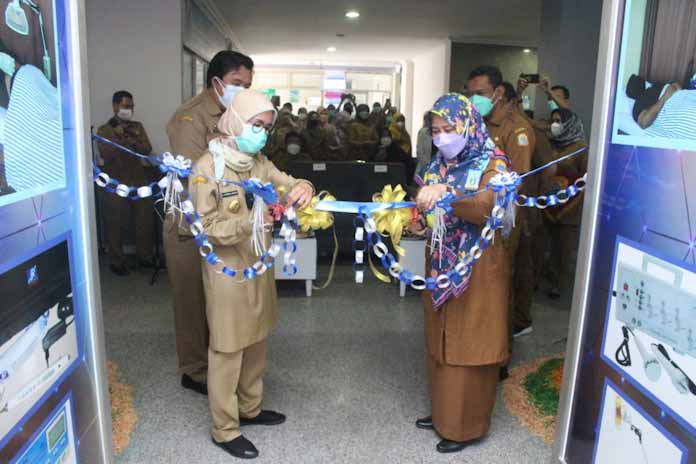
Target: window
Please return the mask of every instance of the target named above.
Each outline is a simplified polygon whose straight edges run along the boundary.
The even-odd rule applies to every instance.
[[[182,85],[182,95],[184,102],[203,91],[207,85],[205,81],[209,63],[205,60],[185,47],[182,52],[182,72],[183,76]]]

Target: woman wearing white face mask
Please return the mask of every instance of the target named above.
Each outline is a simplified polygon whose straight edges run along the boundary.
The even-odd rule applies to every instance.
[[[435,430],[442,439],[436,447],[440,453],[450,453],[460,451],[473,441],[485,436],[490,426],[500,367],[508,358],[508,306],[510,275],[509,256],[498,233],[466,276],[452,280],[449,288],[423,292],[425,333],[428,357],[428,387],[432,415],[416,421],[417,428]],[[488,134],[481,116],[467,98],[459,94],[448,94],[437,100],[429,115],[429,125],[438,151],[420,179],[424,185],[418,193],[416,201],[419,209],[427,214],[448,191],[458,195],[480,190],[499,172],[507,172],[509,164],[507,158],[497,149]],[[445,230],[441,244],[435,248],[427,247],[427,277],[437,277],[454,269],[464,252],[468,253],[481,235],[481,230],[494,207],[494,192],[484,192],[453,203],[453,212],[445,217]]]
[[[263,396],[263,376],[266,364],[266,339],[278,319],[277,298],[273,272],[269,271],[250,281],[239,283],[240,279],[217,273],[205,260],[201,260],[206,300],[206,312],[210,331],[208,381],[208,397],[213,421],[212,436],[214,443],[236,457],[255,458],[259,451],[239,432],[240,425],[278,425],[285,421],[285,415],[260,409]],[[276,189],[283,187],[288,192],[286,204],[301,209],[310,204],[314,191],[312,184],[307,181],[295,179],[278,170],[260,151],[264,146],[275,116],[273,106],[262,93],[250,90],[239,92],[216,126],[222,135],[209,143],[209,150],[194,165],[190,185],[191,196],[216,255],[230,268],[240,270],[248,268],[260,259],[252,245],[251,207],[242,188],[235,185],[222,185],[221,180],[241,181],[252,178],[272,183]],[[267,210],[265,224],[272,224],[273,219]],[[271,244],[270,230],[265,237],[265,244]]]
[[[552,298],[558,298],[570,287],[572,267],[571,257],[577,249],[582,215],[583,193],[562,205],[544,210],[546,225],[550,233],[552,247],[551,262],[552,272],[550,272],[552,287],[548,295]],[[554,158],[558,159],[587,147],[582,123],[577,115],[568,109],[561,108],[552,112],[551,134],[549,139],[554,150]],[[555,174],[545,182],[544,191],[555,193],[562,188],[566,188],[587,172],[588,154],[586,152],[555,165]]]

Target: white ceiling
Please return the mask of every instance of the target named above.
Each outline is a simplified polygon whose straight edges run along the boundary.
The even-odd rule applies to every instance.
[[[260,63],[284,64],[305,62],[342,63],[357,61],[362,63],[377,62],[397,62],[415,57],[448,38],[463,42],[492,43],[536,47],[539,40],[541,0],[297,0],[293,1],[251,0],[214,0],[216,6],[230,27],[238,46]],[[348,9],[360,10],[361,16],[358,20],[348,20],[344,16]],[[326,52],[328,46],[337,46],[337,53]],[[344,38],[335,37],[339,33],[345,34]]]

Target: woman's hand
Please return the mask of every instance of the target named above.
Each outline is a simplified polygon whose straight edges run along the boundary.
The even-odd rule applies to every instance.
[[[416,202],[418,209],[424,212],[431,210],[435,207],[435,205],[447,192],[447,184],[435,184],[426,186],[420,189],[416,198]]]
[[[293,206],[297,209],[301,210],[305,208],[310,205],[313,197],[314,191],[310,184],[303,182],[296,186],[288,195],[286,206]]]

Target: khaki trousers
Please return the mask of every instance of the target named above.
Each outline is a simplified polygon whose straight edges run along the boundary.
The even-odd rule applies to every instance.
[[[172,215],[168,216],[164,224],[163,240],[169,278],[172,289],[172,295],[175,320],[176,346],[180,373],[188,375],[196,381],[201,382],[206,381],[208,366],[208,349],[209,333],[206,315],[206,307],[202,276],[201,257],[196,243],[193,237],[180,236]]]
[[[153,203],[151,199],[140,199],[136,201],[132,201],[109,192],[104,192],[103,200],[104,212],[104,220],[106,231],[107,250],[111,265],[120,266],[126,264],[122,249],[122,231],[123,223],[129,221],[129,215],[134,215],[136,250],[136,256],[140,259],[147,259],[153,256],[154,229],[153,220]]]
[[[210,349],[208,353],[209,366],[208,371],[208,400],[213,421],[212,434],[213,439],[219,443],[228,442],[240,436],[240,416],[244,418],[253,418],[260,414],[263,394],[263,376],[266,368],[267,350],[267,341],[263,340],[240,351],[233,353],[224,353]]]

